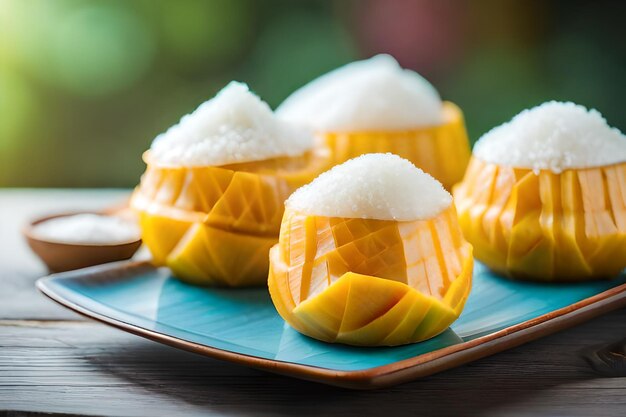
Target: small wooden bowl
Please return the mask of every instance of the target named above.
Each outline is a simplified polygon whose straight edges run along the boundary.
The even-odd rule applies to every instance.
[[[33,227],[38,224],[51,219],[61,217],[85,213],[87,212],[74,212],[72,213],[65,213],[48,216],[37,219],[31,222],[23,228],[22,232],[31,248],[47,266],[51,272],[60,272],[77,269],[100,264],[129,259],[132,257],[141,245],[141,239],[131,241],[122,243],[108,244],[81,244],[65,243],[43,240],[36,237],[33,233]],[[92,214],[104,214],[102,213],[88,212]]]

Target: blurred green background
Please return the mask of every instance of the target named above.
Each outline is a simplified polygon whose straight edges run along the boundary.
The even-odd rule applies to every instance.
[[[626,132],[626,112],[623,104],[626,93],[626,2],[615,1],[441,0],[285,1],[221,0],[0,0],[0,186],[101,187],[129,187],[135,185],[144,168],[140,156],[156,136],[233,79],[244,81],[274,107],[294,89],[336,66],[381,52],[392,53],[405,67],[414,68],[434,83],[443,97],[463,107],[471,140],[525,108],[550,99],[571,100],[600,110],[611,124]]]

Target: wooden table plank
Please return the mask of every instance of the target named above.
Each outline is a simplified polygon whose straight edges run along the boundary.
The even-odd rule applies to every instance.
[[[205,415],[210,413],[220,415],[360,415],[367,416],[416,414],[440,416],[453,415],[520,416],[550,415],[585,416],[619,416],[626,410],[626,378],[604,378],[593,373],[581,356],[581,351],[592,345],[617,340],[626,334],[626,310],[620,310],[580,326],[532,343],[426,379],[385,390],[372,392],[354,392],[273,375],[177,350],[91,322],[38,322],[0,321],[0,409],[115,415]]]
[[[96,210],[122,202],[129,194],[130,190],[42,190],[2,189],[0,195],[0,319],[22,318],[27,319],[79,319],[78,315],[58,306],[41,296],[33,285],[36,279],[49,273],[41,261],[31,252],[21,234],[21,228],[30,220],[47,214],[78,210]]]

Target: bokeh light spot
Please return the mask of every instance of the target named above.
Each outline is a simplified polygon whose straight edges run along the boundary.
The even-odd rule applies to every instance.
[[[194,69],[209,67],[221,67],[237,56],[246,48],[252,29],[253,4],[246,0],[215,0],[211,1],[197,0],[188,0],[173,2],[161,2],[160,7],[162,32],[161,36],[168,55],[172,57],[167,64],[191,73]]]
[[[99,96],[118,91],[131,85],[139,79],[150,66],[154,53],[154,44],[151,32],[147,26],[129,10],[105,6],[86,6],[78,9],[64,16],[51,40],[51,69],[57,84],[77,94],[87,96]]]
[[[260,35],[246,67],[252,69],[249,73],[243,74],[243,79],[249,82],[260,96],[273,106],[277,105],[293,91],[318,76],[350,61],[358,56],[351,37],[334,19],[311,12],[295,11],[285,11],[276,15]]]
[[[18,144],[17,139],[30,122],[36,118],[36,102],[33,92],[26,81],[17,73],[7,68],[0,67],[0,152],[4,152]]]

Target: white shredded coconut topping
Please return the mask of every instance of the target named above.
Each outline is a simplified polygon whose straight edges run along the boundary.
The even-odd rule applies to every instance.
[[[285,203],[288,208],[310,215],[316,215],[329,217],[358,218],[405,221],[422,220],[432,218],[452,204],[452,197],[438,181],[415,166],[410,162],[396,155],[388,154],[366,154],[350,160],[320,175],[311,183],[300,188],[293,193]]]
[[[303,154],[313,146],[312,135],[307,131],[280,120],[275,116],[267,104],[261,100],[243,83],[231,82],[212,99],[205,102],[192,113],[183,117],[178,123],[156,138],[151,147],[150,156],[158,163],[179,166],[211,166],[242,162],[263,160],[281,156],[294,156]]]
[[[138,227],[134,222],[115,216],[109,216],[86,213],[53,218],[37,224],[33,226],[32,233],[34,237],[42,240],[61,243],[78,244],[104,244],[116,244],[129,242],[138,240],[140,237],[140,232]]]
[[[442,102],[438,93],[430,83],[414,71],[402,69],[394,58],[388,55],[379,55],[369,59],[348,64],[318,78],[296,91],[281,104],[275,113],[281,118],[318,131],[363,131],[402,130],[425,126],[440,125],[443,121]]]
[[[537,170],[547,169],[557,173],[569,168],[582,168],[600,166],[626,161],[626,138],[619,130],[610,127],[600,113],[594,109],[588,110],[583,106],[568,102],[551,101],[521,112],[510,121],[491,130],[481,137],[474,147],[474,155],[483,161],[503,165]]]

